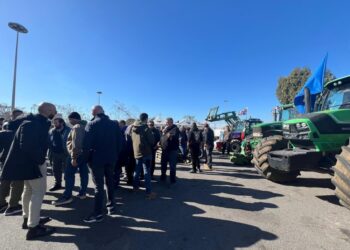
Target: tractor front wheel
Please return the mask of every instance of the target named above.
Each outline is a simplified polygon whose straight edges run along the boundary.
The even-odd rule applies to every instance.
[[[334,175],[332,179],[332,182],[336,188],[335,193],[338,198],[340,203],[347,208],[350,209],[350,145],[346,146],[344,146],[343,145],[341,154],[336,156],[337,160],[336,164],[333,168],[334,172]]]
[[[267,137],[262,139],[256,147],[253,153],[253,158],[252,162],[257,170],[261,175],[267,179],[272,181],[281,183],[294,181],[300,173],[299,171],[287,172],[283,172],[272,168],[268,161],[268,153],[272,151],[279,150],[287,148],[287,141],[283,140],[283,136],[278,135]]]

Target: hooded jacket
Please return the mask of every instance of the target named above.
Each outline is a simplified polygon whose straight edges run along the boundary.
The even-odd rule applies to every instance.
[[[68,155],[69,153],[67,150],[66,143],[67,145],[67,139],[71,129],[64,124],[62,130],[58,130],[57,128],[53,128],[49,133],[49,148],[51,152],[52,153],[63,154]]]
[[[135,121],[134,125],[133,125],[131,137],[132,137],[133,149],[135,158],[137,159],[148,156],[152,156],[152,150],[154,143],[155,140],[152,132],[148,127],[146,124],[142,123],[139,121]]]

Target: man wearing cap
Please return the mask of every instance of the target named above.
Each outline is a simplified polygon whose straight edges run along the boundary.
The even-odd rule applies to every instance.
[[[63,119],[62,115],[58,114],[54,117],[53,122],[54,128],[50,131],[49,138],[49,153],[52,164],[53,171],[55,183],[48,191],[56,191],[62,189],[62,174],[66,167],[67,160],[69,155],[66,147],[68,135],[70,132],[70,128],[66,126],[65,122]]]
[[[65,191],[61,197],[57,200],[52,202],[53,205],[58,206],[65,204],[71,203],[73,201],[72,196],[72,192],[74,187],[75,179],[75,175],[78,169],[79,170],[80,178],[80,191],[76,198],[82,199],[86,199],[86,194],[88,183],[88,168],[86,162],[82,158],[82,150],[83,142],[85,134],[85,127],[87,122],[82,120],[80,114],[76,112],[72,112],[68,117],[70,124],[73,126],[68,136],[67,141],[67,148],[69,155],[64,175],[65,179]]]

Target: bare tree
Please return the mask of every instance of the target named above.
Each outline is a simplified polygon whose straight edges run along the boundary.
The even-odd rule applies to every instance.
[[[0,117],[5,118],[5,120],[6,120],[10,119],[11,115],[11,106],[9,106],[5,104],[0,104]]]
[[[83,120],[88,120],[90,119],[89,115],[80,108],[70,104],[65,104],[67,105],[56,105],[57,111],[59,113],[61,113],[64,119],[67,119],[70,113],[74,112],[78,112]]]
[[[118,120],[123,119],[127,120],[130,119],[134,119],[135,115],[124,103],[117,101],[116,100],[112,108],[112,115]]]

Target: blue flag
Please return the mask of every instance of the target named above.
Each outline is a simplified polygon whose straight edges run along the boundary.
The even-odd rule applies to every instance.
[[[322,63],[316,71],[311,75],[302,88],[295,97],[294,102],[295,106],[300,114],[305,113],[304,92],[305,87],[307,87],[310,91],[310,98],[311,112],[313,111],[316,100],[317,95],[322,92],[324,83],[324,78],[325,74],[328,55],[328,53],[324,58]]]

